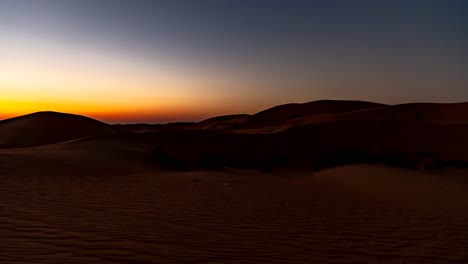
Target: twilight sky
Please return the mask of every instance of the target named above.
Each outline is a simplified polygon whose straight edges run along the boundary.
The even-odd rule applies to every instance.
[[[234,113],[253,113],[278,104],[326,99],[348,99],[374,101],[392,104],[417,101],[448,102],[468,101],[468,0],[395,0],[391,1],[361,0],[325,0],[321,1],[303,0],[185,0],[150,1],[138,0],[0,0],[0,119],[43,110],[48,110],[81,114],[109,122],[159,122],[199,120],[210,116]]]

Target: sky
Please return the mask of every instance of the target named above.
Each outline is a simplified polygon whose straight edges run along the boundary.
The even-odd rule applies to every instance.
[[[253,113],[279,104],[327,99],[371,101],[392,104],[412,102],[468,102],[468,0],[396,0],[392,1],[358,0],[251,0],[247,1],[225,0],[150,0],[0,0],[0,119],[41,111],[54,111],[81,114],[111,123],[162,123],[178,121],[197,121],[211,116],[239,113]]]

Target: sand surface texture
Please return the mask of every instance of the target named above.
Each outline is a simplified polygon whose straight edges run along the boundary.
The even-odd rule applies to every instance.
[[[324,170],[320,172],[274,175],[242,170],[228,170],[220,172],[158,172],[122,173],[130,167],[110,173],[103,169],[86,167],[62,157],[54,158],[45,151],[3,151],[0,156],[0,263],[315,263],[468,263],[468,181],[464,170],[450,170],[430,174],[380,166],[356,165]],[[143,167],[143,163],[129,162],[128,166]]]

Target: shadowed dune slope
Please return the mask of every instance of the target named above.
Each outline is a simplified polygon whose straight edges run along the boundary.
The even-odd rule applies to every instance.
[[[82,116],[67,114],[52,112],[40,112],[1,121],[0,122],[0,148],[12,148],[37,146],[50,144],[92,136],[96,136],[114,134],[118,133],[116,129],[106,124],[93,119]]]
[[[151,151],[151,142],[147,140],[140,140],[130,134],[116,134],[109,135],[83,138],[54,144],[28,148],[0,149],[0,163],[4,163],[12,165],[17,164],[19,168],[25,168],[16,172],[17,175],[22,171],[26,173],[31,170],[44,171],[49,171],[51,167],[56,171],[61,171],[65,174],[82,175],[117,175],[153,171],[158,168],[157,164],[153,162],[149,154]]]
[[[388,121],[362,122],[348,124],[338,123],[297,126],[282,132],[259,134],[252,133],[248,134],[219,132],[215,130],[203,130],[183,131],[151,135],[154,139],[151,144],[157,151],[155,157],[160,161],[167,161],[169,165],[183,163],[182,169],[202,169],[227,167],[244,168],[254,168],[267,170],[284,167],[290,169],[312,168],[317,169],[352,163],[382,163],[391,165],[418,168],[424,168],[430,164],[439,166],[447,162],[468,160],[468,142],[466,138],[468,131],[468,125],[462,124],[441,124],[421,122]]]

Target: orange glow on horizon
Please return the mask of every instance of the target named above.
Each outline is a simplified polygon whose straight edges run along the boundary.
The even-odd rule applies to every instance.
[[[107,122],[150,122],[191,121],[198,120],[225,112],[229,107],[218,99],[216,94],[210,91],[210,87],[220,87],[219,83],[199,74],[160,64],[151,65],[141,64],[120,58],[115,60],[112,56],[97,56],[91,55],[85,56],[79,53],[61,53],[54,50],[50,51],[23,47],[23,49],[5,51],[0,49],[0,116],[0,120],[41,111],[51,111],[83,115]]]
[[[13,101],[0,99],[0,120],[42,111],[50,111],[75,114],[81,115],[96,119],[104,122],[115,123],[127,123],[156,122],[191,121],[197,121],[217,114],[217,110],[208,111],[202,109],[198,109],[194,106],[182,105],[159,105],[155,104],[151,107],[141,106],[142,107],[135,106],[110,104],[106,105],[83,103],[35,101]]]

